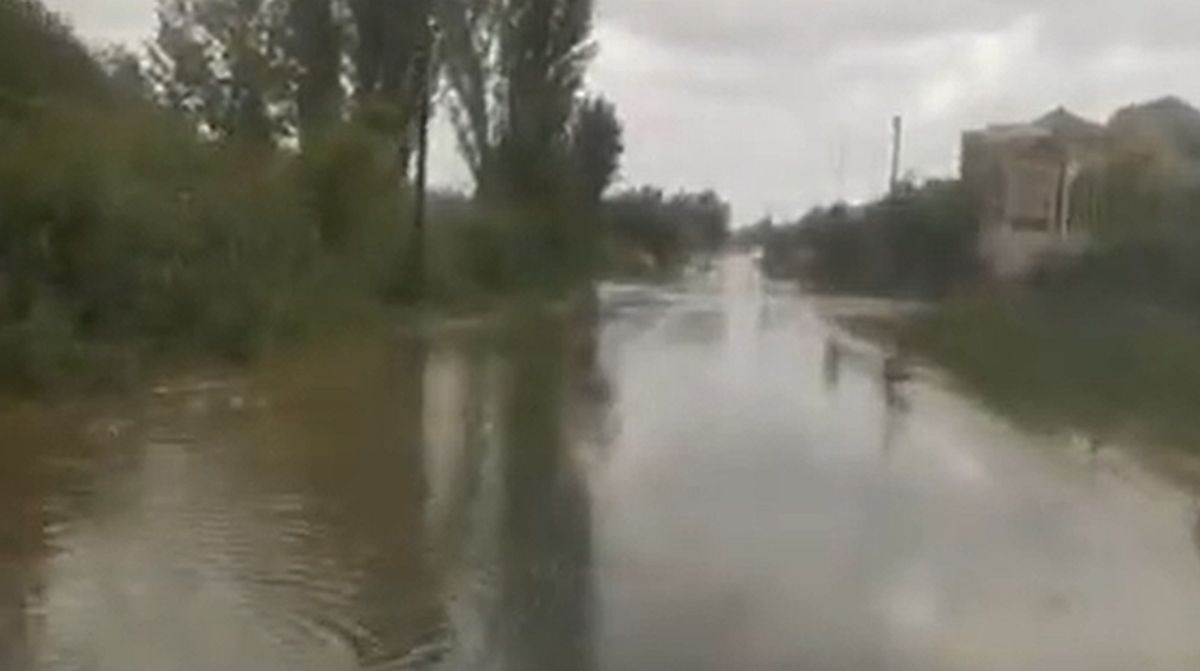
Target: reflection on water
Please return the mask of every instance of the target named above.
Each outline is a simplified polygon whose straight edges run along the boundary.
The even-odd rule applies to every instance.
[[[806,669],[1200,669],[1200,571],[1193,504],[1160,483],[1096,473],[950,391],[911,376],[885,353],[833,331],[803,297],[770,295],[745,260],[734,258],[696,285],[667,288],[606,286],[597,325],[526,311],[476,328],[397,334],[390,342],[340,348],[239,381],[181,385],[137,402],[72,410],[8,409],[0,420],[0,669],[7,671],[445,670]]]
[[[569,327],[559,319],[526,315],[520,323],[465,335],[430,338],[404,336],[388,346],[347,351],[240,385],[189,385],[130,410],[135,428],[117,440],[107,430],[50,432],[54,417],[12,430],[3,453],[0,542],[0,669],[236,669],[503,668],[586,668],[591,653],[590,508],[573,441],[576,419],[591,427],[603,410],[577,408],[604,402],[608,391],[597,369],[591,328]]]
[[[826,387],[831,390],[836,390],[840,378],[841,364],[841,346],[836,339],[831,337],[826,339],[823,362],[823,375]]]
[[[1196,521],[1194,522],[1192,534],[1193,542],[1198,553],[1200,553],[1200,505],[1197,505],[1196,516]]]
[[[522,331],[505,333],[496,347],[479,349],[464,359],[442,350],[431,357],[427,389],[439,389],[428,401],[427,444],[430,485],[427,525],[434,537],[432,557],[444,574],[442,592],[455,638],[438,668],[588,669],[591,656],[591,513],[578,455],[566,446],[575,444],[572,406],[596,397],[578,393],[588,388],[592,345],[578,333],[554,333],[562,326],[534,316]]]
[[[883,409],[881,439],[881,452],[886,458],[891,452],[904,426],[906,416],[911,412],[911,401],[904,387],[910,376],[906,370],[902,375],[895,367],[897,359],[873,353],[852,352],[836,335],[829,335],[825,340],[822,359],[822,379],[826,393],[832,395],[837,393],[843,366],[850,363],[859,367],[860,371],[877,376]]]

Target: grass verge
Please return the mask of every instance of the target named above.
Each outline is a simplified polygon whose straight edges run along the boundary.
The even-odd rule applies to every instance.
[[[1035,429],[1051,431],[1084,431],[1104,442],[1172,446],[1195,456],[1200,452],[1200,320],[1182,313],[1083,295],[1022,292],[956,298],[931,311],[901,318],[863,318],[848,320],[847,327],[869,338],[890,340],[906,352],[928,359],[952,373],[962,385],[996,409]]]

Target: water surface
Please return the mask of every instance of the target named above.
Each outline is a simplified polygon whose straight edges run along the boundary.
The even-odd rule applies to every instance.
[[[708,278],[679,287],[606,286],[596,325],[528,312],[490,323],[452,325],[424,335],[404,331],[387,343],[333,352],[237,380],[200,380],[109,407],[61,411],[16,407],[3,414],[0,458],[0,669],[129,671],[320,669],[849,669],[1200,669],[1200,563],[1192,536],[1195,512],[1187,497],[1162,483],[1021,430],[927,376],[887,383],[880,352],[831,328],[808,298],[764,288],[748,259],[733,257]]]

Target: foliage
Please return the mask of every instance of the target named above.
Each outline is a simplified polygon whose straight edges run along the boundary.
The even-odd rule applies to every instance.
[[[592,0],[442,0],[436,4],[436,18],[441,37],[440,62],[445,81],[448,104],[462,155],[474,176],[476,197],[487,221],[473,233],[484,243],[470,243],[493,271],[522,285],[540,285],[583,277],[597,265],[600,233],[596,203],[615,175],[621,148],[619,122],[612,104],[582,96],[585,71],[592,57]]]
[[[430,21],[434,0],[408,0],[402,3],[391,0],[349,0],[355,39],[352,57],[355,93],[360,119],[391,139],[400,171],[404,173],[413,142],[414,124],[419,101],[420,69],[428,66],[429,54],[422,51],[431,49]]]
[[[796,224],[760,228],[766,250],[765,264],[768,274],[801,278],[822,290],[936,296],[978,276],[976,228],[963,187],[957,181],[936,181],[901,191],[895,196],[859,208],[839,205],[826,209],[814,209]]]
[[[298,159],[300,186],[304,201],[315,218],[323,247],[331,252],[344,253],[357,244],[396,246],[396,237],[402,233],[404,199],[392,169],[391,157],[382,151],[375,135],[371,130],[353,124],[337,127],[321,140],[313,143]],[[366,225],[382,227],[384,231],[355,229]],[[390,237],[392,242],[386,242],[380,237]]]
[[[557,239],[558,222],[539,210],[502,209],[459,193],[434,193],[431,204],[427,248],[427,289],[432,299],[441,303],[474,304],[494,296],[518,294],[554,295],[576,286],[580,280],[589,277],[596,261],[592,248]]]
[[[293,130],[295,113],[290,88],[294,79],[293,63],[288,57],[286,34],[286,0],[159,0],[158,12],[159,22],[158,35],[150,50],[152,78],[161,99],[166,105],[190,117],[206,132],[217,137],[264,143],[278,139]]]
[[[1081,256],[1069,262],[1041,269],[1032,279],[1033,286],[1042,290],[1071,293],[1085,297],[1107,296],[1111,299],[1133,301],[1200,316],[1200,232],[1190,226],[1148,227],[1144,230],[1103,237]]]
[[[342,56],[344,32],[336,17],[333,0],[291,0],[287,21],[287,51],[294,63],[297,122],[302,148],[321,140],[339,120],[342,114],[344,92],[342,85]]]
[[[237,149],[215,149],[195,143],[187,129],[151,113],[136,117],[127,112],[107,118],[58,112],[17,128],[4,128],[7,152],[0,166],[0,215],[5,225],[2,252],[14,270],[13,316],[19,320],[43,298],[60,301],[70,309],[77,332],[84,337],[117,338],[140,336],[155,338],[192,334],[228,354],[250,354],[256,345],[246,340],[262,320],[271,320],[316,247],[299,199],[282,165],[249,157]]]
[[[1200,359],[1195,349],[1200,323],[1193,317],[1103,295],[1086,297],[1074,292],[1042,291],[1029,293],[983,294],[960,298],[916,319],[901,330],[900,339],[905,348],[931,357],[958,375],[963,382],[1001,409],[1049,429],[1085,429],[1104,439],[1148,440],[1195,446],[1200,439],[1194,419],[1194,400],[1200,391]]]
[[[411,121],[416,102],[416,75],[427,38],[431,0],[159,0],[159,32],[151,51],[151,73],[160,99],[167,105],[189,114],[202,128],[216,137],[275,141],[296,136],[305,147],[333,129],[349,113],[343,81],[352,82],[358,117],[391,137],[401,169],[407,162]]]
[[[1166,162],[1193,161],[1200,160],[1200,111],[1178,97],[1167,97],[1150,102],[1126,107],[1114,114],[1108,125],[1110,132],[1119,147],[1145,149],[1158,156],[1158,160]]]
[[[607,229],[622,243],[649,255],[656,269],[666,269],[675,266],[692,253],[715,253],[728,239],[730,222],[730,207],[711,191],[681,192],[669,197],[657,188],[644,187],[620,193],[607,200],[604,205],[604,217]]]
[[[152,102],[154,95],[153,84],[149,77],[143,58],[137,53],[125,46],[118,45],[108,47],[94,55],[107,76],[106,93],[122,104],[144,105]]]
[[[98,102],[107,97],[107,81],[103,71],[60,19],[35,0],[0,0],[0,115],[6,106],[47,97],[86,99]]]
[[[613,104],[601,97],[585,99],[578,107],[572,124],[570,140],[570,152],[574,171],[578,176],[578,189],[583,202],[590,204],[599,204],[604,194],[617,178],[621,156],[624,150],[623,137],[623,127]]]
[[[477,136],[488,157],[477,198],[439,197],[433,204],[429,234],[421,248],[411,236],[409,192],[403,174],[420,49],[428,36],[430,3],[369,0],[159,0],[159,33],[146,62],[120,50],[93,56],[36,0],[0,0],[0,196],[0,380],[38,387],[85,379],[111,385],[153,353],[187,351],[242,360],[369,304],[401,297],[470,303],[511,292],[561,294],[592,276],[600,242],[595,203],[615,176],[621,148],[619,122],[611,104],[579,95],[590,51],[590,0],[446,0],[438,5],[445,49],[444,68],[456,109],[467,110],[474,95],[483,95],[486,132]],[[679,221],[678,245],[699,247],[714,225],[724,234],[729,210],[712,194],[674,198],[664,206]],[[413,284],[414,269],[428,267],[429,282]],[[350,108],[342,82],[349,82],[355,93]],[[466,25],[471,49],[458,48]]]
[[[438,19],[443,35],[443,61],[450,95],[449,100],[462,154],[475,177],[477,188],[484,197],[515,202],[535,202],[566,191],[562,182],[569,141],[569,127],[591,55],[592,0],[506,0],[498,3],[485,0],[444,0],[438,4]]]
[[[1094,209],[1083,214],[1091,244],[1084,253],[1043,265],[1021,286],[977,288],[957,295],[900,326],[896,334],[902,347],[935,360],[990,403],[1023,420],[1051,430],[1085,430],[1100,441],[1162,442],[1188,448],[1200,444],[1193,399],[1200,393],[1200,359],[1194,346],[1200,336],[1200,230],[1195,227],[1200,208],[1200,113],[1174,98],[1120,110],[1109,124],[1109,143],[1101,160],[1088,167],[1075,184],[1074,202],[1093,202]],[[871,282],[852,272],[848,280],[864,287],[895,287],[902,276],[885,273]],[[838,237],[852,252],[864,249],[861,239],[841,228]],[[854,256],[839,268],[873,267],[870,262]],[[819,247],[818,262],[832,258],[828,244]],[[878,227],[873,231],[894,247],[897,240]]]
[[[75,378],[99,359],[124,361],[138,352],[187,349],[244,360],[275,342],[293,338],[315,320],[329,319],[342,307],[385,292],[404,242],[395,223],[399,199],[351,138],[302,158],[264,153],[234,144],[208,144],[197,139],[190,125],[152,109],[123,109],[105,114],[52,109],[31,120],[0,125],[0,210],[0,337],[6,363],[0,375],[34,385]],[[321,233],[337,236],[337,245],[322,246]],[[322,227],[336,220],[336,235]]]
[[[1105,158],[1082,175],[1074,188],[1097,195],[1098,218],[1091,230],[1092,244],[1081,257],[1044,269],[1034,277],[1035,285],[1044,290],[1133,301],[1200,316],[1200,231],[1195,223],[1200,210],[1200,112],[1178,99],[1168,98],[1142,105],[1130,106],[1116,113],[1109,125],[1112,141]]]
[[[411,100],[416,93],[413,89],[420,51],[428,37],[427,31],[432,7],[432,0],[409,0],[401,3],[388,0],[349,0],[357,39],[353,55],[356,96],[363,100],[371,98],[389,98],[406,107],[411,107]]]

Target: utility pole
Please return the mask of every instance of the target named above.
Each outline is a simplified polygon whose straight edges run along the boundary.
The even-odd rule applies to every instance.
[[[893,196],[897,195],[899,186],[900,176],[903,124],[901,115],[895,115],[892,121],[893,140],[891,173],[889,185],[889,194]]]

